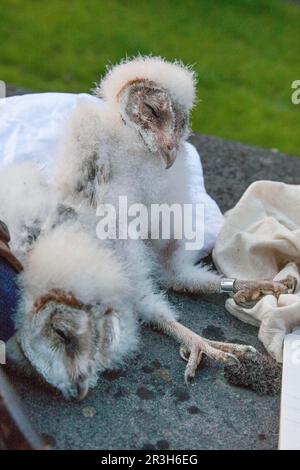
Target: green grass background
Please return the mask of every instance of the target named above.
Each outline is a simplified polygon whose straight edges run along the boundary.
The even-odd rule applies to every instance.
[[[300,78],[300,7],[292,2],[280,0],[126,0],[50,0],[43,2],[39,0],[0,0],[0,79],[12,84],[38,91],[88,91],[104,72],[106,64],[118,61],[126,55],[131,56],[139,53],[161,55],[169,59],[178,58],[194,66],[199,76],[198,91],[199,102],[193,114],[193,130],[279,150],[300,156],[300,105],[296,106],[291,103],[291,82]]]

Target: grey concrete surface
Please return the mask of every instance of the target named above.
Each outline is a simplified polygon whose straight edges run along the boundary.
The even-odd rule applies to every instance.
[[[61,397],[34,386],[29,382],[16,377],[12,378],[27,411],[38,431],[42,433],[50,443],[59,449],[263,449],[273,449],[277,448],[280,397],[260,396],[251,391],[229,385],[223,378],[223,367],[207,360],[192,384],[186,386],[183,379],[185,365],[179,357],[177,344],[167,337],[147,329],[142,331],[140,352],[123,370],[106,374],[95,388],[82,403],[65,402]],[[251,182],[260,179],[270,179],[300,184],[300,159],[212,137],[196,135],[191,139],[201,154],[208,192],[217,200],[223,211],[234,205]],[[224,296],[210,296],[192,297],[169,294],[170,300],[180,311],[182,320],[187,326],[209,338],[249,343],[263,350],[257,338],[257,329],[236,320],[224,310]]]

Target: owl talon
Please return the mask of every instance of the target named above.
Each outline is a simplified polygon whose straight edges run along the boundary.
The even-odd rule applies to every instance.
[[[297,282],[295,278],[291,276],[287,276],[284,280],[276,281],[236,281],[234,287],[234,292],[233,298],[236,304],[248,309],[254,307],[257,302],[267,295],[273,295],[278,299],[280,295],[294,292]]]
[[[219,342],[205,339],[199,336],[198,339],[194,340],[192,345],[181,345],[179,352],[182,359],[186,361],[187,365],[185,371],[185,382],[187,383],[195,377],[197,370],[202,362],[205,355],[218,362],[229,365],[238,365],[240,362],[239,357],[256,354],[256,350],[252,346],[229,343]]]

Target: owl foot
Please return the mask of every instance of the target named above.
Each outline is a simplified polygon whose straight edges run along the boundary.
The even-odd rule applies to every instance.
[[[234,288],[235,294],[234,292],[233,298],[236,304],[241,306],[245,308],[251,308],[260,300],[267,295],[273,295],[278,299],[281,294],[293,293],[295,290],[297,284],[297,280],[292,276],[288,276],[284,279],[279,281],[235,281]]]
[[[182,345],[180,348],[180,354],[181,358],[188,362],[185,371],[185,381],[187,382],[194,378],[197,370],[205,355],[216,361],[229,365],[239,363],[239,358],[248,355],[252,355],[256,354],[256,350],[252,346],[221,342],[208,340],[198,336],[198,342],[196,337],[191,345]]]

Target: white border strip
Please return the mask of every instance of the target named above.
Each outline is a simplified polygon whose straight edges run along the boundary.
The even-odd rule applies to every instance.
[[[299,328],[285,337],[284,346],[283,365],[282,388],[281,404],[280,423],[279,446],[280,450],[300,450],[300,330]]]

